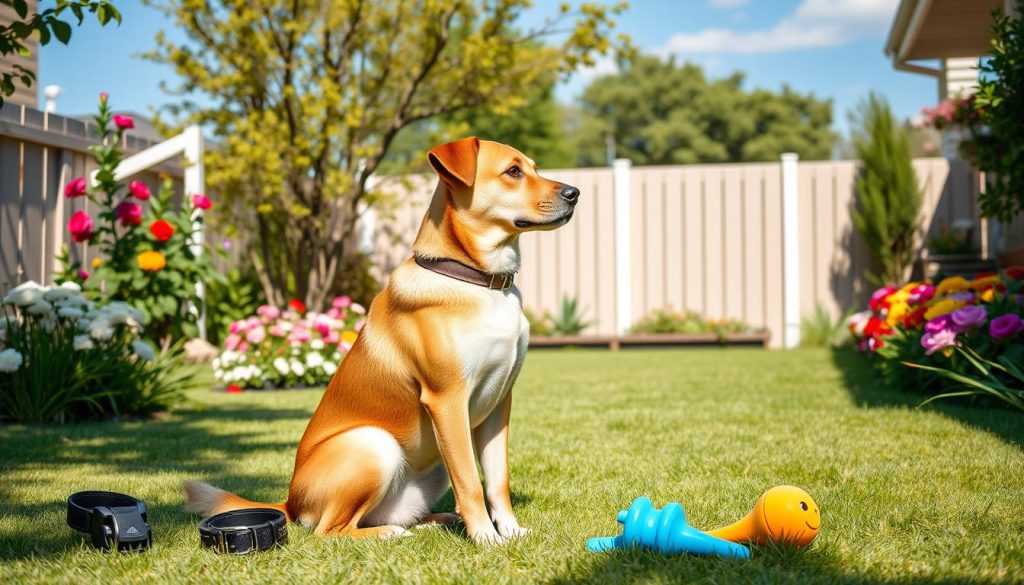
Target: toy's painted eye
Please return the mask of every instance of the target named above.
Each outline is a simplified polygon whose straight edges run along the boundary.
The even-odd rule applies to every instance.
[[[808,505],[805,502],[801,501],[800,504],[801,509],[805,511],[809,510],[808,509]]]

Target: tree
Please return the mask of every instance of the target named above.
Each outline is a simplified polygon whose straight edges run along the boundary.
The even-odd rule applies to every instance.
[[[775,160],[782,151],[798,152],[804,159],[822,159],[830,156],[835,137],[831,130],[831,102],[800,94],[785,85],[779,93],[764,90],[744,91],[742,73],[709,82],[699,66],[687,63],[679,66],[672,57],[664,60],[651,56],[641,56],[629,63],[620,63],[620,73],[597,78],[586,88],[581,98],[583,115],[579,137],[579,163],[583,165],[607,165],[606,149],[609,137],[614,140],[616,156],[628,158],[635,164],[680,164],[714,162]]]
[[[872,92],[859,106],[859,129],[854,131],[854,144],[862,165],[855,183],[856,205],[851,209],[852,219],[877,265],[874,279],[884,283],[902,283],[913,258],[915,247],[915,236],[920,224],[922,197],[912,162],[910,146],[906,130],[898,124],[886,99]]]
[[[448,0],[166,0],[158,2],[192,38],[180,46],[158,35],[159,49],[148,57],[172,65],[185,82],[176,90],[184,99],[168,111],[182,124],[202,122],[223,146],[209,153],[207,181],[225,197],[233,215],[226,218],[244,239],[270,302],[280,304],[294,294],[312,308],[321,308],[362,210],[384,195],[367,190],[367,179],[376,172],[400,131],[416,122],[434,119],[479,106],[512,108],[523,104],[523,88],[593,61],[595,54],[611,50],[612,17],[626,6],[605,7],[585,2],[573,12],[567,5],[537,30],[521,31],[514,24],[529,0],[452,1]],[[537,45],[554,34],[562,40],[557,46]],[[199,94],[213,103],[209,106],[188,97]]]
[[[54,36],[65,46],[69,41],[72,33],[72,26],[60,16],[69,9],[76,18],[79,25],[83,22],[85,11],[93,13],[102,26],[113,20],[120,24],[121,16],[111,1],[99,0],[56,0],[56,6],[40,11],[30,12],[28,0],[0,0],[0,5],[11,6],[18,18],[9,24],[0,24],[0,56],[11,54],[25,54],[29,51],[24,42],[34,34],[38,33],[40,45],[47,45]],[[16,89],[15,80],[27,87],[31,87],[35,80],[35,73],[19,65],[13,65],[9,71],[0,71],[0,107],[4,102],[4,97],[12,96]]]

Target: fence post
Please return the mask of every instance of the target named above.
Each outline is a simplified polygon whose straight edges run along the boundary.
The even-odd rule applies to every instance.
[[[798,171],[798,153],[781,153],[782,188],[783,276],[783,314],[784,318],[783,347],[788,348],[797,347],[800,343],[800,311],[801,307],[800,290],[799,214]]]
[[[619,158],[613,161],[613,173],[615,221],[615,263],[616,285],[616,334],[621,335],[625,334],[631,324],[632,305],[631,292],[632,283],[631,272],[631,229],[630,206],[631,202],[630,185],[631,160]]]

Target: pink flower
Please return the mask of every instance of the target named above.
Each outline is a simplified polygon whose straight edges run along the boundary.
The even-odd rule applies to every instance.
[[[350,310],[355,313],[361,315],[366,315],[366,310],[361,304],[357,303],[351,303]]]
[[[324,343],[328,345],[337,345],[341,340],[340,333],[335,330],[331,330],[328,334],[324,339]]]
[[[232,333],[225,339],[224,344],[227,349],[232,350],[238,350],[242,342],[242,337],[234,333]]]
[[[262,342],[266,337],[266,331],[261,325],[248,331],[246,335],[246,340],[250,343],[254,344],[258,344]]]
[[[267,322],[277,319],[281,313],[280,309],[275,306],[269,305],[263,305],[257,308],[257,314]]]
[[[73,241],[78,242],[84,242],[89,240],[92,236],[92,232],[94,225],[93,220],[89,214],[83,210],[79,210],[72,215],[68,223],[68,229],[72,236]]]
[[[323,337],[326,337],[330,331],[330,325],[327,321],[319,318],[315,324],[316,331]]]
[[[270,326],[268,330],[271,335],[277,337],[284,337],[286,334],[285,330],[279,325],[275,324]]]
[[[290,341],[295,342],[302,344],[308,343],[311,339],[312,335],[309,329],[297,327],[291,332]]]
[[[955,327],[953,328],[959,332],[963,332],[981,326],[987,319],[987,312],[984,307],[972,305],[968,305],[954,311],[949,315]]]
[[[208,210],[212,208],[212,202],[209,198],[202,194],[196,194],[192,196],[192,202],[195,208],[204,210]]]
[[[332,307],[332,308],[328,310],[325,314],[333,319],[341,319],[344,312],[336,308]]]
[[[934,286],[927,284],[920,284],[909,291],[908,301],[912,304],[921,304],[931,300],[934,296],[935,290]]]
[[[85,177],[78,177],[67,183],[65,187],[64,193],[67,198],[75,198],[86,194],[87,188],[87,183]]]
[[[141,206],[137,203],[133,201],[123,201],[116,207],[115,212],[118,219],[124,226],[141,224],[143,211]]]
[[[135,127],[133,119],[129,116],[125,115],[115,114],[112,117],[114,123],[118,129],[123,130],[131,129]]]
[[[936,333],[926,333],[921,339],[921,344],[926,350],[926,355],[932,355],[934,352],[952,347],[956,345],[957,334],[953,330],[945,329]]]
[[[349,307],[352,303],[352,299],[347,295],[341,295],[335,297],[332,302],[332,307],[339,309],[344,309]]]
[[[363,327],[364,327],[366,323],[365,319],[359,321],[354,324],[353,328],[356,332],[360,332]]]
[[[132,196],[140,200],[147,200],[151,198],[151,193],[147,185],[141,181],[136,180],[131,182],[129,185],[129,190]]]
[[[229,325],[229,332],[232,334],[237,334],[242,333],[246,331],[246,320],[241,320],[233,322]]]
[[[78,275],[81,280],[86,280],[90,277],[90,273],[83,269],[78,271]]]
[[[1003,315],[992,320],[989,325],[989,334],[994,340],[1001,341],[1010,338],[1024,330],[1024,323],[1020,316],[1011,313]]]
[[[934,334],[946,330],[952,330],[953,326],[950,315],[946,314],[934,318],[926,323],[924,328],[926,333]]]

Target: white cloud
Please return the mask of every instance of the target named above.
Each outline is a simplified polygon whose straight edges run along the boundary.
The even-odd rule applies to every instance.
[[[741,6],[748,4],[750,0],[709,0],[709,5],[716,8],[729,8]]]
[[[769,29],[738,31],[726,28],[713,28],[691,33],[677,33],[655,52],[659,54],[718,53],[768,53],[837,46],[868,34],[883,36],[895,11],[899,0],[804,0],[793,13],[786,16]],[[729,2],[734,0],[712,0],[720,2]]]
[[[584,82],[588,82],[593,79],[600,76],[614,74],[618,72],[618,66],[614,56],[610,54],[597,56],[594,65],[578,68],[573,74]]]

